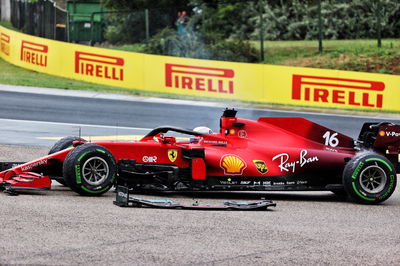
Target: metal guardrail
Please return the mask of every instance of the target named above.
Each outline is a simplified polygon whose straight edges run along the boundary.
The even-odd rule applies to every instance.
[[[48,0],[28,1],[10,0],[11,14],[11,22],[14,27],[25,33],[41,37],[52,39],[57,39],[62,41],[66,41],[65,34],[60,34],[56,31],[65,31],[67,15],[66,11],[57,6],[55,2]]]

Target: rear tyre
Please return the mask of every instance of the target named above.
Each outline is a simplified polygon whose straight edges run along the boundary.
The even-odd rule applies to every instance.
[[[343,175],[343,182],[345,190],[351,199],[357,202],[365,204],[377,204],[386,200],[391,196],[395,189],[397,181],[396,172],[394,167],[388,159],[375,153],[369,152],[367,153],[363,153],[351,159],[345,167]]]
[[[112,154],[105,148],[95,144],[87,143],[77,147],[68,154],[64,162],[63,169],[63,175],[67,185],[74,191],[85,196],[98,196],[108,191],[113,185],[116,174],[116,163]]]
[[[48,155],[59,152],[72,146],[73,142],[78,140],[81,141],[85,141],[85,140],[79,137],[71,136],[67,136],[69,137],[65,137],[57,141],[53,146],[48,153]],[[61,170],[58,176],[52,176],[51,178],[55,180],[61,184],[65,186],[66,186],[66,183],[62,175],[62,170]]]

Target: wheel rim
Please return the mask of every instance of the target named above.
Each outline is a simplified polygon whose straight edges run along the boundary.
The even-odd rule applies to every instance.
[[[109,168],[107,163],[103,158],[97,157],[92,157],[85,162],[82,168],[83,179],[90,185],[94,186],[99,185],[104,182],[107,178],[109,174]]]
[[[360,183],[363,190],[369,193],[373,194],[381,192],[385,187],[386,181],[387,183],[387,178],[386,174],[382,168],[377,165],[371,165],[366,168],[362,171],[360,175],[361,179]]]

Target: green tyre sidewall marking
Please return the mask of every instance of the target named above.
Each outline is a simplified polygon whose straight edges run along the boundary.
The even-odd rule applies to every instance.
[[[79,157],[75,166],[75,170],[76,182],[78,184],[82,184],[81,170],[80,161],[90,152],[86,152],[84,153]]]
[[[361,198],[368,201],[375,201],[376,199],[366,197],[359,192],[354,181],[352,182],[352,186],[356,194]]]
[[[377,161],[382,163],[388,167],[391,172],[393,171],[391,166],[385,161],[379,158],[371,158],[364,160],[367,162],[373,161]]]
[[[352,180],[351,182],[351,186],[353,190],[357,197],[359,197],[362,201],[374,203],[375,202],[381,202],[389,198],[394,191],[395,187],[396,180],[396,176],[393,172],[393,169],[389,163],[385,160],[381,158],[372,157],[368,157],[360,160],[354,170],[351,176]],[[368,193],[361,188],[360,179],[360,173],[367,167],[376,164],[385,172],[387,179],[384,189],[380,192],[375,194]]]
[[[81,184],[82,183],[81,180],[81,169],[79,164],[78,164],[76,165],[75,166],[76,183],[78,184]]]
[[[69,136],[58,140],[49,151],[48,153],[49,155],[66,149],[73,148],[73,142],[78,140],[82,141],[86,141],[84,139],[74,136]],[[62,171],[57,171],[54,176],[50,178],[54,179],[63,185],[67,186],[67,183],[64,177],[63,169],[59,169]]]
[[[110,189],[114,179],[115,175],[115,166],[113,162],[114,159],[110,156],[109,152],[99,148],[87,152],[80,156],[78,160],[80,167],[81,168],[85,161],[91,157],[97,156],[104,159],[107,162],[110,169],[110,174],[113,177],[107,179],[108,183],[107,181],[103,184],[98,185],[95,189],[93,189],[85,183],[86,183],[82,178],[81,181],[80,185],[80,189],[81,189],[87,193],[95,195],[97,194],[101,194],[109,190]],[[114,168],[114,170],[113,170],[110,168]],[[82,169],[81,170],[79,173],[81,173]],[[82,158],[84,158],[83,162]],[[89,153],[89,156],[85,156],[88,155]]]
[[[98,194],[103,193],[109,190],[110,188],[110,186],[108,185],[102,189],[98,190],[90,190],[84,186],[82,184],[81,188],[85,191],[92,194]]]
[[[71,189],[80,194],[89,196],[91,195],[95,196],[100,195],[108,191],[112,186],[115,179],[117,173],[116,164],[115,160],[112,154],[105,148],[101,146],[94,144],[90,143],[86,143],[79,146],[69,153],[64,163],[64,175],[68,177],[69,185]],[[86,161],[93,157],[99,157],[105,160],[109,168],[109,172],[107,178],[97,185],[93,186],[88,184],[83,177],[82,173],[83,169],[82,168]]]
[[[78,164],[82,159],[83,157],[89,153],[90,152],[86,152],[84,153],[79,157],[77,161],[78,161]]]
[[[352,178],[355,179],[356,179],[361,170],[364,165],[363,161],[362,163],[361,161],[357,166],[352,175]]]

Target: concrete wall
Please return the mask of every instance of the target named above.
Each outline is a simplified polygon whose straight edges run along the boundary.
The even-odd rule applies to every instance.
[[[10,21],[11,15],[10,0],[0,0],[1,6],[1,20],[3,20]]]

